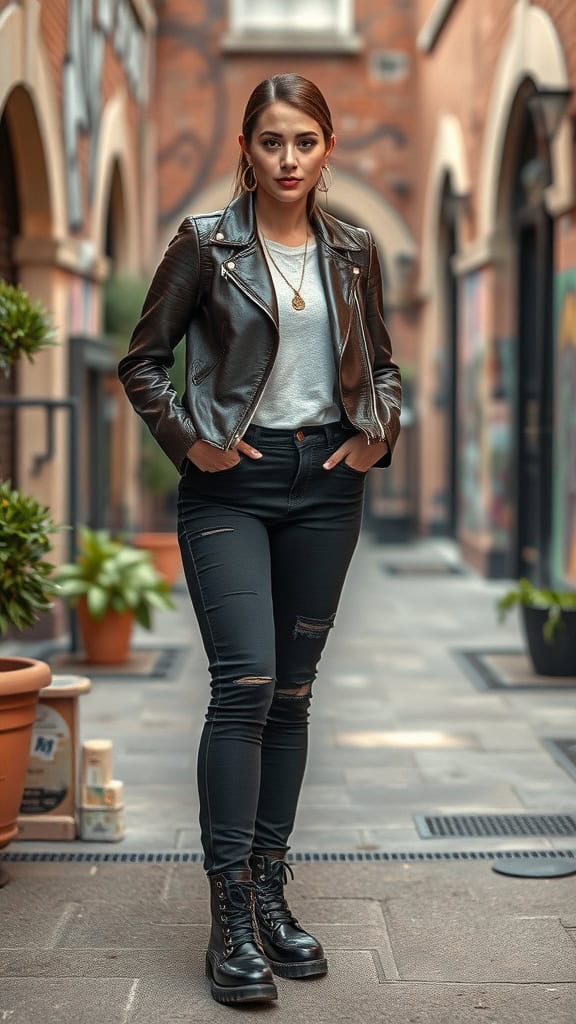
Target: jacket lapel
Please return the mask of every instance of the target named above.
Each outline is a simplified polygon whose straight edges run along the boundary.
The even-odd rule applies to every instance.
[[[278,329],[278,312],[276,295],[272,279],[256,231],[256,225],[252,195],[246,192],[230,203],[225,209],[210,238],[210,242],[225,249],[232,246],[236,251],[222,259],[223,268],[234,277],[247,296],[258,305],[264,308]]]
[[[210,237],[210,243],[222,249],[222,266],[236,280],[247,296],[264,308],[278,329],[278,311],[275,290],[266,259],[257,236],[253,194],[244,193],[229,204],[223,212]],[[353,291],[358,286],[359,266],[352,261],[356,252],[361,253],[361,247],[352,233],[347,231],[345,226],[316,207],[311,221],[317,239],[319,271],[325,292],[331,332],[337,351],[340,352],[349,329]]]
[[[328,219],[317,207],[312,217],[312,222],[318,242],[319,250],[319,270],[326,297],[331,333],[337,353],[341,352],[349,330],[353,292],[358,283],[359,267],[350,258],[349,253],[353,253],[361,248],[355,239],[344,230],[333,218]]]

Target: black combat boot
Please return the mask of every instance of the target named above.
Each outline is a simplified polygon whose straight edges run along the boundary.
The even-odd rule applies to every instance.
[[[322,946],[316,938],[304,930],[290,911],[283,893],[283,887],[287,880],[287,871],[294,878],[292,869],[283,859],[283,854],[270,851],[270,855],[251,854],[250,865],[256,888],[256,918],[264,951],[275,973],[280,976],[293,978],[325,974],[329,970]]]
[[[206,958],[206,973],[211,982],[211,989],[214,1000],[223,1003],[241,1003],[255,1001],[259,1002],[277,999],[278,995],[271,968],[264,955],[255,918],[255,888],[248,869],[225,872],[209,876],[211,895],[212,928]]]

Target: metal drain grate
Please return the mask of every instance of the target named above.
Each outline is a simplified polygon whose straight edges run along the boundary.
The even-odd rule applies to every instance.
[[[576,859],[576,849],[560,851],[551,850],[461,851],[421,851],[319,852],[288,852],[287,861],[295,863],[344,862],[350,863],[373,862],[403,862],[462,861],[491,861],[496,858],[509,857],[515,859],[553,859],[557,857]],[[19,862],[92,863],[141,864],[181,864],[202,863],[204,857],[200,852],[169,851],[136,852],[113,852],[12,852],[0,856],[0,865]]]
[[[502,814],[494,815],[445,815],[439,816],[415,815],[414,819],[419,835],[423,838],[429,839],[453,837],[479,837],[502,836],[506,837],[529,836],[576,836],[576,818],[568,814],[533,815],[525,814],[512,815]]]

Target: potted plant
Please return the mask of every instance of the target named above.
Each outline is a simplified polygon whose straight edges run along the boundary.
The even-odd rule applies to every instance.
[[[151,614],[154,609],[169,609],[174,607],[167,584],[153,567],[148,553],[116,540],[105,530],[94,531],[85,527],[80,530],[79,551],[75,561],[61,566],[55,576],[61,595],[77,608],[80,631],[87,660],[95,664],[122,664],[128,660],[134,619],[147,629],[151,628]]]
[[[0,279],[0,370],[8,377],[13,365],[24,355],[31,363],[37,351],[54,344],[54,332],[47,312],[39,302],[32,302],[27,293],[19,286],[14,286]]]
[[[526,578],[521,578],[516,586],[507,591],[499,600],[497,604],[500,621],[504,619],[508,612],[516,605],[520,606],[524,631],[530,656],[536,673],[549,676],[576,676],[576,591],[562,591],[537,587]]]
[[[10,482],[2,482],[0,486],[0,635],[5,636],[11,626],[19,632],[34,624],[41,614],[50,608],[55,589],[51,576],[54,567],[44,559],[51,549],[50,534],[56,530],[48,509],[35,499],[12,489]],[[25,783],[31,737],[39,691],[50,684],[51,674],[48,664],[35,659],[11,656],[0,656],[0,849],[17,835],[17,819]]]

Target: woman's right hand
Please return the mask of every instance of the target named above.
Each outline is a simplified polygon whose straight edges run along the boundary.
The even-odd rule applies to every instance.
[[[234,448],[224,451],[202,440],[197,440],[190,448],[187,453],[187,457],[203,472],[214,473],[230,469],[238,463],[241,457],[240,452],[254,459],[261,458],[261,453],[241,439]]]

